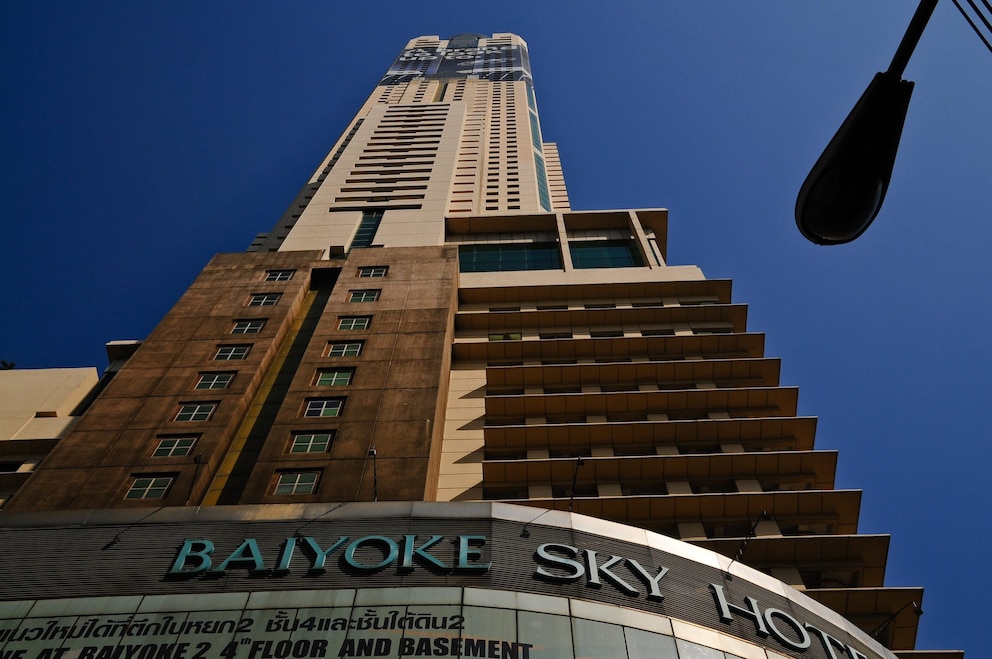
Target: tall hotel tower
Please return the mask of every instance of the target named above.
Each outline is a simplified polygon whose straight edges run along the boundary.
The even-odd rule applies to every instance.
[[[0,562],[0,638],[17,659],[254,659],[349,656],[822,658],[961,657],[961,652],[914,652],[922,589],[883,586],[888,536],[857,533],[861,492],[835,489],[836,451],[813,449],[815,418],[797,416],[797,389],[779,385],[779,361],[763,355],[763,335],[746,331],[746,305],[732,303],[729,280],[706,280],[698,267],[668,265],[665,209],[572,211],[556,146],[543,140],[525,41],[512,34],[462,34],[447,40],[425,35],[409,42],[271,232],[258,235],[246,253],[217,255],[143,343],[110,345],[113,365],[91,405],[7,502],[0,520],[5,546]]]

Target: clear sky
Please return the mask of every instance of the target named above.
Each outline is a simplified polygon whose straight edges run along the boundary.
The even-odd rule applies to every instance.
[[[992,355],[988,244],[992,243],[992,56],[948,1],[940,3],[905,75],[917,83],[885,207],[869,232],[850,246],[816,247],[800,237],[793,220],[794,197],[811,166],[875,72],[886,68],[917,3],[909,0],[793,0],[408,2],[102,1],[0,0],[0,111],[4,176],[0,177],[3,264],[9,278],[0,309],[0,358],[23,368],[106,365],[105,341],[145,337],[214,253],[244,251],[256,233],[270,230],[407,39],[424,34],[515,32],[529,42],[544,138],[558,143],[574,209],[669,207],[671,264],[699,264],[709,278],[733,278],[735,301],[749,304],[749,330],[767,333],[767,355],[783,359],[782,384],[800,386],[800,414],[819,416],[817,448],[840,450],[838,487],[864,489],[861,531],[893,534],[887,584],[926,587],[919,648],[962,648],[979,657],[987,624],[979,603],[992,588],[992,574],[981,553],[992,541],[988,491],[990,362]]]

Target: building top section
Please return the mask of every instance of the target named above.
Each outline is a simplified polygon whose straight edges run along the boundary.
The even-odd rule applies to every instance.
[[[411,40],[387,71],[379,85],[393,85],[410,82],[417,79],[440,79],[444,80],[473,79],[496,81],[532,80],[526,43],[518,36],[507,33],[498,33],[489,38],[478,34],[462,34],[443,40],[436,36],[422,36]]]

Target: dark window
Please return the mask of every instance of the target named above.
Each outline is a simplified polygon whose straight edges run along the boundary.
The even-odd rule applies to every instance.
[[[460,272],[492,272],[561,269],[562,263],[557,244],[553,242],[539,242],[537,243],[507,243],[462,245],[459,249]]]
[[[185,456],[189,454],[197,439],[194,435],[184,437],[176,437],[160,438],[159,443],[153,453],[153,457],[166,457]]]
[[[127,492],[124,497],[126,499],[160,499],[164,498],[173,481],[173,477],[161,476],[156,477],[136,477],[132,482]]]
[[[230,334],[256,334],[260,332],[264,326],[265,322],[265,319],[257,319],[253,320],[236,320]]]
[[[251,345],[226,345],[224,346],[219,346],[214,358],[215,361],[223,361],[242,360],[246,358],[251,349]]]
[[[273,281],[278,282],[291,280],[296,272],[295,270],[270,270],[266,272],[265,281]]]
[[[202,390],[207,389],[224,389],[228,387],[235,376],[235,372],[223,372],[219,373],[201,373],[194,389]]]
[[[360,341],[355,342],[331,342],[328,347],[327,356],[336,357],[359,356],[363,348],[364,343]]]
[[[604,240],[570,241],[569,244],[573,265],[576,269],[630,267],[643,265],[643,261],[634,240]]]
[[[354,373],[354,369],[330,369],[328,370],[321,370],[317,372],[314,384],[317,386],[343,386],[351,384]]]
[[[358,270],[358,276],[366,278],[378,278],[385,277],[388,271],[388,266],[370,266],[368,267],[360,267]]]
[[[310,494],[314,492],[319,476],[319,472],[315,471],[308,471],[304,472],[287,472],[279,474],[274,494],[279,495]]]
[[[348,331],[369,329],[371,321],[371,316],[339,316],[338,329]]]
[[[517,332],[510,332],[508,333],[493,333],[489,334],[489,341],[512,341],[521,340],[521,333]]]
[[[348,299],[349,303],[355,303],[374,302],[378,300],[381,291],[378,289],[368,289],[366,290],[350,290]]]
[[[263,294],[255,294],[251,295],[248,304],[251,307],[255,307],[274,306],[279,300],[282,294],[276,293],[267,293]]]
[[[290,453],[323,453],[328,451],[334,435],[334,431],[326,431],[314,433],[298,433],[293,436],[293,440],[290,449]]]
[[[306,401],[304,412],[304,417],[337,417],[341,415],[345,398],[327,398],[325,399],[310,399]]]
[[[383,210],[364,211],[357,231],[351,243],[350,249],[370,247],[383,217]]]
[[[207,421],[212,414],[216,406],[214,403],[191,403],[187,404],[181,404],[176,416],[174,420],[178,422],[184,422]]]

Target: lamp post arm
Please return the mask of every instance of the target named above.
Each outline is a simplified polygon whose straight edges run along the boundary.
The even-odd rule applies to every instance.
[[[886,74],[895,76],[901,79],[908,63],[937,4],[938,0],[921,0],[919,5],[893,57]]]

